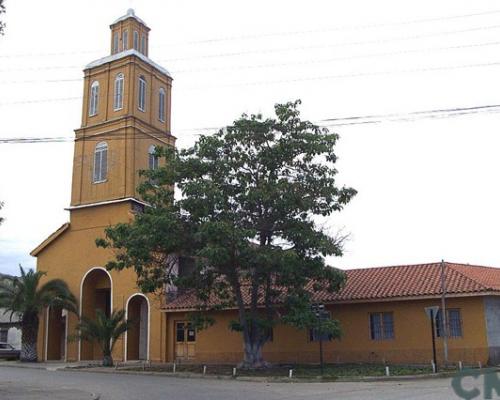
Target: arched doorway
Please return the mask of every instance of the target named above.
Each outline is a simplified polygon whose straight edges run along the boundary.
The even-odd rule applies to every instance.
[[[87,318],[94,319],[96,314],[96,309],[101,309],[108,317],[111,313],[112,307],[112,281],[109,272],[102,268],[97,267],[88,271],[81,281],[80,306],[80,315]],[[97,360],[102,359],[102,353],[98,345],[85,341],[80,341],[80,360]]]
[[[65,360],[67,340],[67,311],[57,307],[49,307],[46,312],[47,319],[46,324],[46,347],[45,356],[46,360]]]
[[[132,326],[126,333],[126,361],[133,360],[149,360],[149,320],[150,316],[149,303],[148,299],[142,294],[134,294],[127,300],[126,311],[127,319],[132,320]]]

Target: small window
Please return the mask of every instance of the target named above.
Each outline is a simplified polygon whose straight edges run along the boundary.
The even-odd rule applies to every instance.
[[[184,323],[180,322],[179,322],[177,323],[176,324],[176,341],[179,342],[184,342],[185,340],[185,332]]]
[[[126,30],[124,30],[122,34],[122,47],[124,51],[128,49],[128,31]]]
[[[140,75],[139,80],[138,101],[138,109],[141,111],[145,111],[146,88],[146,81],[144,77]]]
[[[461,314],[459,309],[447,309],[446,312],[447,317],[448,337],[453,338],[458,338],[462,337],[462,327]],[[436,336],[441,337],[444,335],[443,330],[443,323],[441,310],[439,310],[436,317]]]
[[[99,105],[99,85],[98,81],[94,81],[91,85],[89,104],[89,116],[93,116],[97,114]]]
[[[320,331],[317,329],[309,329],[309,341],[314,342],[322,340],[325,341],[331,341],[333,337],[332,336],[331,334],[326,333],[320,334]],[[323,318],[326,319],[330,319],[331,317],[330,313],[326,311],[325,310]]]
[[[119,52],[119,37],[118,32],[114,32],[113,37],[113,51],[112,49],[113,54]]]
[[[124,76],[121,72],[116,76],[115,80],[114,89],[114,111],[119,110],[123,108],[123,98],[124,80]]]
[[[190,322],[187,326],[187,342],[195,342],[196,340],[196,330],[192,325]]]
[[[384,313],[371,313],[369,318],[370,322],[370,336],[372,340],[383,340],[394,339],[394,333],[393,312],[386,312]]]
[[[158,168],[159,164],[159,157],[155,154],[156,152],[155,146],[154,145],[150,145],[148,153],[149,153],[149,168],[150,170],[154,170]]]
[[[165,122],[165,98],[166,98],[165,94],[165,90],[162,88],[159,89],[159,93],[158,108],[159,106],[158,113],[158,118],[161,122]]]
[[[146,37],[143,33],[141,36],[141,50],[140,50],[142,54],[146,55]]]
[[[0,330],[0,342],[4,342],[4,343],[8,341],[8,329],[3,328],[1,329]]]
[[[101,142],[96,145],[94,157],[94,165],[93,182],[95,183],[104,182],[107,178],[107,160],[108,146],[106,142]]]
[[[133,34],[133,47],[135,50],[139,50],[139,35],[137,31],[134,31]]]

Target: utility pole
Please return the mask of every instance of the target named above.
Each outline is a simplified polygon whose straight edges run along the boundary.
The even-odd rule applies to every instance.
[[[446,303],[445,299],[446,293],[445,265],[445,264],[443,259],[441,262],[441,301],[442,305],[441,309],[442,331],[443,339],[444,361],[445,365],[449,364],[448,363],[448,329],[447,322]]]
[[[437,372],[438,368],[437,365],[436,352],[435,339],[435,335],[434,318],[435,320],[434,310],[431,309],[430,312],[431,325],[432,337],[432,344],[433,360],[435,368],[435,371],[433,372]]]

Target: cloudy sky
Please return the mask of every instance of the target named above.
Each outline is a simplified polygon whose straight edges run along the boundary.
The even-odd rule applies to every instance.
[[[172,126],[180,147],[190,146],[201,133],[210,134],[215,128],[231,122],[243,112],[271,114],[275,103],[302,98],[302,117],[324,124],[326,119],[373,115],[386,116],[362,121],[379,122],[331,127],[342,136],[337,148],[339,181],[357,189],[359,194],[345,210],[329,219],[329,226],[350,234],[343,257],[330,260],[335,267],[350,268],[445,260],[499,266],[500,195],[499,184],[500,116],[496,107],[452,117],[446,112],[425,119],[413,112],[500,104],[500,4],[494,1],[424,0],[417,2],[389,1],[251,1],[104,1],[6,0],[6,35],[0,38],[0,138],[61,137],[70,139],[81,121],[82,71],[84,65],[109,53],[109,24],[131,7],[150,27],[150,58],[167,68],[174,76]],[[69,206],[73,143],[0,144],[0,199],[6,203],[0,214],[7,219],[0,229],[0,272],[15,273],[19,263],[32,268],[36,263],[28,252],[69,218],[64,208]]]

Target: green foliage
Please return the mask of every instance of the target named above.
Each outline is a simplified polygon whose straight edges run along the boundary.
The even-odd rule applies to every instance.
[[[98,240],[98,246],[115,248],[117,258],[106,266],[110,269],[134,268],[138,275],[138,283],[144,291],[161,290],[165,284],[174,284],[183,289],[194,291],[200,300],[200,310],[229,307],[237,307],[240,316],[232,328],[242,331],[245,344],[251,343],[253,349],[261,348],[267,339],[267,332],[274,324],[282,322],[301,327],[311,326],[315,317],[310,308],[314,292],[322,290],[334,292],[342,287],[346,276],[340,271],[325,264],[325,256],[342,256],[343,237],[330,235],[320,224],[321,220],[342,209],[356,193],[354,189],[338,186],[336,182],[335,155],[334,149],[338,136],[301,118],[298,108],[300,101],[275,105],[276,119],[264,118],[260,115],[244,115],[229,126],[210,136],[201,136],[192,148],[180,151],[170,148],[157,148],[157,154],[164,160],[160,169],[142,172],[143,181],[138,190],[149,206],[130,224],[122,224],[106,229],[106,238]],[[180,257],[190,257],[196,261],[194,269],[179,277],[175,267]],[[180,189],[183,197],[174,199],[173,187]]]
[[[112,352],[117,340],[124,333],[131,327],[132,321],[124,319],[125,315],[125,310],[114,310],[109,318],[106,315],[101,309],[96,309],[96,316],[95,320],[83,316],[77,327],[78,332],[74,338],[96,343],[98,344],[103,354],[103,366],[113,366]]]
[[[5,13],[5,9],[4,0],[0,0],[0,15]],[[4,33],[6,24],[4,22],[0,21],[0,35],[3,35]]]
[[[30,318],[34,315],[39,315],[45,307],[52,307],[63,308],[69,311],[76,313],[76,299],[69,289],[66,283],[60,279],[55,279],[48,281],[40,286],[40,279],[47,273],[40,271],[29,270],[26,272],[20,265],[20,277],[6,276],[0,282],[0,307],[11,313],[20,315],[21,320]]]

